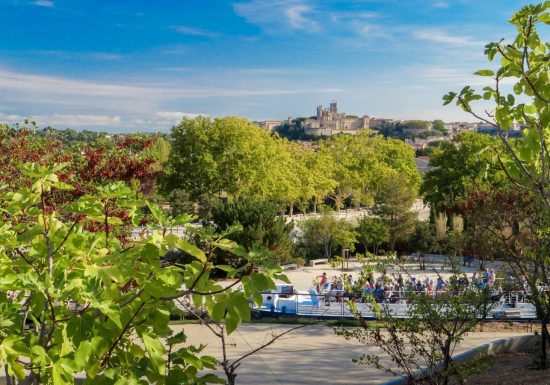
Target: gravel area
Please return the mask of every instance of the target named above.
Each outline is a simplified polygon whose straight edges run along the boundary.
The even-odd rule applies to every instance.
[[[491,368],[485,372],[473,376],[467,380],[466,385],[475,385],[479,384],[484,385],[550,385],[550,370],[536,370],[534,364],[536,357],[536,352],[524,352],[522,353],[509,353],[497,355]]]

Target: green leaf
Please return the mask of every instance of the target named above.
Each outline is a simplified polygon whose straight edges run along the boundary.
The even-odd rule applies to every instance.
[[[182,343],[186,342],[187,338],[184,332],[182,331],[168,338],[167,341],[169,345],[173,345]]]
[[[240,319],[246,322],[250,321],[250,306],[248,300],[245,298],[244,293],[240,292],[236,292],[234,300],[233,298],[233,303],[232,303],[236,311],[239,315]]]
[[[494,76],[494,72],[491,70],[479,70],[474,73],[475,75],[484,76]]]
[[[116,325],[118,327],[121,329],[123,328],[120,318],[120,307],[114,303],[108,301],[104,301],[97,305],[98,309],[99,310],[113,321]]]
[[[449,92],[448,94],[443,96],[444,104],[442,105],[447,105],[451,103],[453,101],[457,94],[454,92]]]
[[[226,308],[226,304],[223,302],[216,302],[213,307],[211,312],[210,315],[214,321],[219,322],[223,320],[225,313]]]
[[[48,363],[48,359],[47,354],[45,350],[42,346],[38,345],[33,345],[30,350],[32,358],[32,361],[34,364],[42,367],[47,365]]]
[[[152,365],[160,375],[165,375],[166,368],[165,351],[164,347],[159,339],[148,334],[148,332],[144,332],[141,336],[143,341],[151,363]]]
[[[86,341],[81,342],[81,343],[76,351],[75,356],[75,363],[78,369],[76,370],[81,370],[85,369],[88,363],[92,353],[92,347],[91,343],[87,341]]]
[[[229,312],[226,317],[226,330],[228,335],[230,335],[237,327],[240,321],[238,317],[235,313]]]
[[[74,187],[66,183],[62,182],[59,181],[59,182],[54,183],[53,186],[54,187],[60,190],[74,190]]]
[[[151,202],[147,202],[147,206],[151,212],[151,213],[159,225],[164,227],[168,224],[166,224],[167,220],[165,214],[160,206],[156,204]]]
[[[183,251],[189,254],[197,259],[202,262],[206,262],[207,258],[203,251],[196,246],[184,239],[181,239],[178,243],[178,247]]]
[[[67,378],[69,377],[65,371],[61,366],[62,365],[56,365],[55,362],[51,372],[52,374],[52,379],[53,385],[62,385],[71,384],[73,383],[72,379],[70,380]]]

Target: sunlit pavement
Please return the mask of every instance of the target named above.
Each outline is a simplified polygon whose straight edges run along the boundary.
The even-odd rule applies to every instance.
[[[319,384],[379,384],[393,378],[389,375],[367,365],[356,365],[351,360],[367,353],[378,353],[374,346],[366,346],[354,341],[347,341],[343,338],[334,334],[333,328],[322,325],[312,325],[292,332],[282,337],[272,345],[244,360],[237,370],[237,384],[244,385],[260,384],[264,385],[279,384],[292,385]],[[236,359],[270,340],[273,333],[280,333],[292,327],[292,325],[262,324],[244,324],[227,339],[228,354],[232,359]],[[206,353],[220,358],[222,354],[220,342],[207,327],[199,325],[173,326],[179,330],[184,327],[190,344],[207,344]],[[511,333],[497,332],[471,333],[455,353],[464,351],[498,339],[527,334],[518,332]]]

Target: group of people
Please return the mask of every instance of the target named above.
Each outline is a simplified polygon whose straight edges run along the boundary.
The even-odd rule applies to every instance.
[[[434,296],[438,293],[444,293],[450,288],[460,288],[475,287],[481,290],[491,288],[494,284],[496,277],[493,268],[479,274],[474,272],[469,279],[465,273],[459,276],[453,276],[446,280],[442,276],[438,275],[436,279],[429,277],[422,279],[412,276],[405,278],[401,273],[397,274],[390,274],[384,273],[376,278],[371,274],[365,276],[361,276],[355,281],[351,274],[344,274],[341,276],[334,276],[330,278],[324,273],[316,278],[315,284],[317,292],[322,295],[331,295],[338,299],[347,297],[360,296],[363,294],[372,295],[379,302],[388,302],[400,300],[405,298],[405,293],[412,293]]]

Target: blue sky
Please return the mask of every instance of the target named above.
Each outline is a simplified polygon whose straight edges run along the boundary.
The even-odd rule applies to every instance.
[[[526,2],[511,0],[347,0],[343,1],[323,0],[155,0],[0,0],[0,121],[15,122],[31,114],[42,125],[123,132],[167,130],[184,115],[204,114],[215,116],[235,115],[261,120],[314,115],[316,105],[337,100],[342,111],[351,114],[404,119],[472,120],[455,107],[441,105],[441,95],[468,84],[480,85],[480,81],[471,73],[488,66],[483,56],[483,47],[487,42],[513,36],[514,29],[505,21]]]

